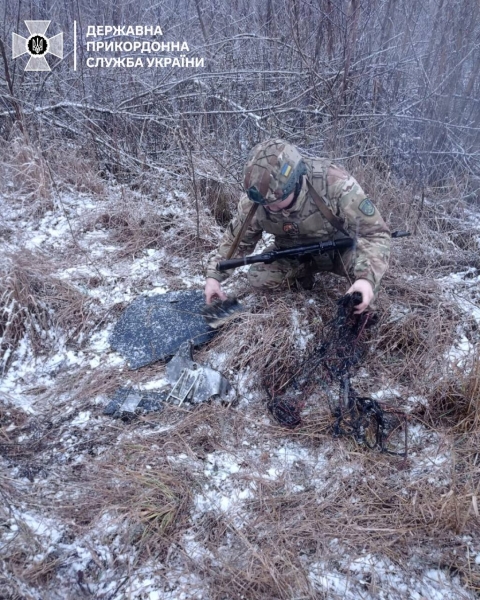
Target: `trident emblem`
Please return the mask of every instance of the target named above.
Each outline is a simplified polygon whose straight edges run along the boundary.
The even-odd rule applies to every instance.
[[[39,41],[32,40],[33,51],[37,54],[43,54],[43,44],[44,40],[42,39],[37,40]]]

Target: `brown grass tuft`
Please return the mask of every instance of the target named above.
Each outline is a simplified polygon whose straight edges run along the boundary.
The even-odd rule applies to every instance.
[[[443,378],[441,378],[433,388],[428,396],[428,406],[422,413],[423,418],[434,426],[440,426],[447,427],[457,434],[475,434],[480,433],[480,358],[477,349],[474,355],[468,359],[466,366],[452,366]]]
[[[158,555],[164,553],[172,542],[176,529],[184,527],[191,495],[190,491],[192,483],[185,470],[172,464],[162,449],[137,437],[136,441],[117,444],[100,464],[92,464],[67,485],[76,501],[60,509],[62,516],[67,517],[81,527],[95,523],[107,513],[115,516],[118,522],[122,522],[123,542],[127,548],[132,544],[141,552]],[[123,427],[119,422],[118,429]]]
[[[441,287],[433,281],[421,278],[408,280],[387,275],[384,284],[386,292],[382,294],[380,322],[372,337],[372,350],[366,364],[378,373],[380,369],[389,379],[415,388],[415,393],[422,394],[428,392],[444,371],[443,357],[457,337],[457,327],[463,318],[460,312],[454,305],[439,301],[441,297]]]
[[[211,224],[212,218],[205,214],[199,215],[198,224],[196,215],[186,199],[179,198],[173,203],[167,204],[161,199],[154,201],[123,191],[121,198],[102,205],[95,214],[89,215],[84,225],[84,230],[103,229],[108,231],[113,242],[119,245],[118,257],[132,257],[147,249],[164,249],[168,257],[199,258],[214,247],[215,241],[211,235]]]
[[[283,290],[278,292],[253,295],[248,301],[250,308],[246,314],[240,316],[238,321],[230,325],[215,338],[215,351],[226,353],[228,357],[223,369],[242,372],[249,368],[251,375],[260,374],[264,377],[277,379],[279,385],[291,376],[292,370],[318,343],[322,324],[333,315],[333,308],[328,299],[325,303],[320,302],[306,303],[305,300],[313,294]],[[254,384],[251,380],[249,386]],[[235,347],[235,352],[230,351]]]
[[[88,316],[88,303],[86,298],[68,283],[53,276],[54,267],[44,256],[24,250],[15,254],[11,254],[4,257],[0,287],[0,331],[2,338],[1,353],[3,370],[6,370],[21,339],[27,334],[35,354],[53,347],[60,329],[67,335],[68,341],[77,341],[85,326]]]
[[[32,144],[27,141],[23,135],[17,135],[9,142],[3,146],[1,154],[1,165],[0,170],[3,192],[9,194],[13,193],[28,200],[32,200],[37,208],[36,214],[42,214],[47,210],[51,210],[53,206],[50,200],[52,183],[48,167],[40,150]]]
[[[217,224],[223,227],[226,227],[236,211],[236,207],[238,200],[238,190],[232,186],[212,178],[201,178],[198,183],[201,195],[206,207],[210,210]]]
[[[79,147],[60,139],[56,139],[45,152],[46,159],[55,178],[57,188],[89,194],[96,196],[102,196],[106,194],[107,188],[105,181],[101,176],[96,163],[96,158],[90,146]]]

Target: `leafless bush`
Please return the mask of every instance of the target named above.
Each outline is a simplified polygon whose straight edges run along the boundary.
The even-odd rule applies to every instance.
[[[162,17],[172,33],[181,29],[183,38],[191,45],[187,58],[204,57],[206,69],[165,69],[160,78],[151,77],[151,69],[138,70],[132,80],[127,72],[116,71],[114,89],[102,70],[85,68],[87,38],[80,39],[79,69],[83,85],[77,86],[66,69],[58,68],[37,89],[21,77],[10,82],[10,95],[0,116],[0,133],[9,138],[21,113],[25,129],[42,131],[42,141],[54,130],[91,146],[100,169],[127,180],[148,169],[191,173],[190,167],[207,155],[216,161],[228,182],[238,180],[246,150],[262,138],[281,135],[311,152],[375,162],[377,169],[385,175],[392,173],[418,188],[464,176],[472,182],[465,188],[467,196],[478,199],[479,140],[478,93],[478,3],[474,0],[413,6],[406,0],[382,3],[352,0],[344,6],[323,0],[316,3],[282,0],[274,11],[271,1],[259,6],[244,0],[228,6],[199,5],[192,16],[189,6],[169,1],[163,3]],[[17,28],[18,21],[32,16],[6,3],[4,36]],[[63,25],[66,35],[71,36],[71,12],[60,4],[48,16]],[[104,7],[82,7],[80,17],[93,23],[102,20]],[[157,9],[144,0],[136,7],[138,18],[148,22]],[[130,5],[120,1],[115,9],[116,18],[128,20]],[[211,176],[209,172],[198,173],[198,179]]]
[[[59,136],[50,142],[49,146],[44,152],[45,158],[48,162],[50,170],[54,177],[58,190],[71,190],[102,197],[106,193],[107,189],[105,179],[101,177],[95,156],[93,156],[89,147],[81,146],[74,142],[68,142]]]

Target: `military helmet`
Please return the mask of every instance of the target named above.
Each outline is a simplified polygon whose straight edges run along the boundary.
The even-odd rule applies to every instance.
[[[272,139],[256,145],[250,152],[244,170],[244,188],[249,198],[253,202],[264,205],[284,200],[294,191],[301,176],[306,173],[306,166],[297,148],[280,139]]]

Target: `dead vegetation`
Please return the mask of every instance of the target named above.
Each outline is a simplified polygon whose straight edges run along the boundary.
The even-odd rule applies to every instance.
[[[54,138],[50,136],[39,143],[38,140],[32,140],[26,135],[19,132],[2,145],[0,152],[0,191],[12,206],[21,208],[23,214],[30,215],[33,219],[38,218],[55,209],[56,195],[60,192],[77,192],[100,196],[106,193],[106,184],[94,166],[94,162],[88,150],[88,146],[82,148],[61,138]]]
[[[22,134],[17,134],[6,144],[2,144],[1,158],[2,192],[16,195],[24,198],[25,200],[43,207],[43,211],[35,211],[34,215],[52,208],[51,199],[51,178],[47,164],[40,150],[34,145]]]
[[[135,546],[143,557],[153,554],[162,559],[175,538],[175,532],[184,528],[190,501],[192,482],[188,474],[172,465],[162,448],[156,446],[154,451],[139,436],[135,441],[116,444],[100,464],[93,463],[75,473],[65,482],[66,492],[62,497],[75,498],[75,502],[63,504],[59,509],[61,515],[70,522],[81,528],[96,524],[110,514],[121,532],[120,545],[126,549],[130,546]]]
[[[121,258],[130,257],[137,257],[147,249],[164,251],[167,258],[180,257],[196,261],[202,259],[204,255],[214,247],[216,242],[211,231],[212,217],[203,210],[197,215],[194,206],[188,204],[188,200],[172,192],[157,200],[142,197],[137,193],[123,187],[119,198],[114,201],[100,204],[94,213],[86,216],[82,231],[108,230],[110,240],[118,247],[117,256]]]
[[[471,435],[476,436],[480,431],[480,363],[477,348],[474,354],[464,359],[462,365],[452,365],[444,377],[439,379],[429,395],[429,401],[422,415],[425,420],[435,426],[442,426],[447,427],[457,434]]]
[[[253,377],[258,374],[279,380],[279,383],[291,376],[292,370],[318,343],[322,325],[329,316],[334,307],[333,294],[323,302],[305,302],[314,295],[282,289],[278,291],[250,296],[245,302],[247,313],[239,316],[237,321],[215,338],[215,351],[228,354],[223,368],[239,372],[249,371],[252,377],[247,384],[248,389],[259,383]],[[237,348],[235,353],[228,352],[231,347]]]
[[[0,321],[2,372],[6,371],[22,339],[27,337],[34,355],[53,348],[63,334],[66,338],[66,343],[78,342],[86,327],[89,314],[89,300],[67,282],[53,275],[54,267],[47,257],[24,250],[18,253],[3,255],[0,289]]]
[[[99,198],[104,198],[108,190],[106,178],[102,174],[97,165],[97,159],[90,145],[86,144],[80,148],[75,144],[59,137],[49,140],[49,144],[44,153],[45,158],[50,168],[50,174],[54,178],[57,192],[77,192]]]
[[[217,179],[211,178],[201,178],[198,183],[202,200],[205,206],[211,211],[216,223],[222,227],[226,227],[235,213],[238,201],[238,190],[233,186],[222,182]]]
[[[289,600],[293,598],[344,598],[345,594],[324,586],[327,573],[370,595],[396,594],[379,575],[384,560],[396,571],[409,571],[413,579],[430,567],[460,578],[465,589],[480,590],[477,557],[479,468],[479,358],[446,368],[446,357],[462,333],[474,347],[479,342],[474,324],[447,294],[439,277],[450,273],[454,264],[466,270],[476,239],[466,236],[468,208],[458,205],[452,215],[444,198],[419,213],[420,205],[405,189],[397,198],[393,228],[414,228],[418,221],[418,237],[393,241],[392,265],[379,300],[380,323],[367,336],[369,351],[362,365],[368,376],[358,377],[354,386],[361,395],[390,387],[400,389],[400,397],[385,402],[411,411],[408,461],[372,453],[344,438],[332,441],[330,412],[314,393],[304,398],[304,423],[290,432],[269,421],[262,381],[269,377],[282,386],[320,341],[323,325],[336,314],[336,299],[346,291],[347,282],[333,275],[318,275],[313,291],[280,290],[274,293],[250,294],[243,274],[234,275],[231,289],[241,290],[247,311],[196,354],[199,362],[221,361],[221,369],[237,387],[239,403],[228,408],[215,402],[191,410],[171,408],[127,424],[101,416],[104,401],[121,384],[142,385],[163,375],[163,364],[132,372],[108,365],[62,369],[52,375],[54,382],[26,388],[42,415],[30,416],[6,404],[0,415],[0,454],[10,476],[0,478],[2,533],[8,539],[0,558],[6,578],[0,579],[0,594],[7,598],[22,597],[24,587],[46,595],[59,588],[105,600],[120,586],[117,598],[136,597],[126,587],[146,568],[160,590],[169,590],[175,570],[196,577],[210,600]],[[78,236],[102,228],[127,261],[147,250],[165,250],[170,276],[178,275],[179,263],[195,271],[206,251],[216,245],[229,202],[218,191],[201,188],[213,205],[197,214],[193,200],[179,194],[161,202],[123,188],[115,201],[100,202],[76,229]],[[60,339],[79,345],[91,329],[89,301],[75,288],[56,276],[52,258],[24,251],[4,257],[1,324],[6,363],[24,338],[39,355],[53,350]],[[373,179],[369,183],[379,194],[382,214],[394,199],[394,186]],[[292,443],[310,456],[282,462],[278,451]],[[208,500],[215,493],[230,499],[243,492],[245,500],[227,509]],[[62,534],[53,542],[33,523],[41,515],[47,528],[54,522]],[[453,222],[454,228],[434,229],[437,204]],[[231,473],[220,481],[217,462],[227,455],[235,463]],[[356,580],[355,561],[367,556],[374,560]],[[76,416],[91,413],[85,424],[75,425]],[[12,514],[19,525],[18,534],[12,527]],[[468,289],[468,276],[459,283]],[[195,590],[185,597],[201,597]],[[105,285],[100,277],[95,289]]]

